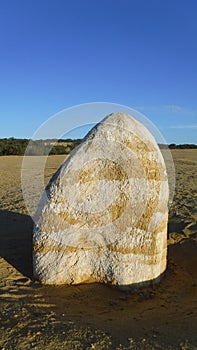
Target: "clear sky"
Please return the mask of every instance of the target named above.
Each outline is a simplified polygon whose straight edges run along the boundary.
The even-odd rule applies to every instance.
[[[52,115],[66,108],[83,103],[94,102],[112,102],[129,106],[142,112],[159,128],[168,143],[197,143],[197,0],[98,0],[16,0],[0,0],[0,137],[30,137],[39,126]],[[86,120],[82,118],[81,123],[85,124]]]

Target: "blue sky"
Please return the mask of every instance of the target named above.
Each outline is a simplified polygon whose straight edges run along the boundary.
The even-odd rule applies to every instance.
[[[0,0],[0,116],[1,120],[0,137],[31,137],[35,130],[52,115],[64,109],[78,104],[98,101],[118,103],[139,110],[157,126],[168,143],[197,143],[197,23],[196,19],[197,9],[197,0],[167,0],[163,1],[153,0],[82,0],[73,1],[57,0]],[[84,115],[81,120],[81,124],[87,124]]]

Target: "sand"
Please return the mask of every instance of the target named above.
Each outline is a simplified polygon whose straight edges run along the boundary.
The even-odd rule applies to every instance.
[[[164,349],[197,349],[197,175],[197,150],[173,150],[172,154],[174,159],[176,171],[176,190],[174,200],[169,213],[168,256],[168,268],[159,285],[140,290],[134,290],[130,292],[124,292],[108,286],[96,284],[73,286],[49,287],[43,286],[32,280],[32,219],[28,214],[23,200],[20,179],[20,173],[22,158],[17,156],[0,157],[0,308],[0,349],[46,349],[50,350],[61,349]],[[46,183],[65,158],[63,156],[50,156],[47,161],[45,174]]]

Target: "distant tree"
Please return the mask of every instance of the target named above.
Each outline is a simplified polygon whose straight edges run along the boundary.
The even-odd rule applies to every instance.
[[[49,154],[50,155],[66,154],[67,154],[67,153],[64,146],[60,145],[54,145],[51,150]]]

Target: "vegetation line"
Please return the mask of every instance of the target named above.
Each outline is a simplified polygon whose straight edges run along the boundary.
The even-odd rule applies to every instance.
[[[42,154],[44,155],[69,154],[81,141],[81,139],[77,139],[73,140],[72,139],[58,140],[53,139],[39,140],[22,139],[10,138],[4,138],[0,140],[0,156],[11,155],[24,155],[24,154],[28,145],[28,155],[38,155]]]
[[[41,155],[39,154],[48,155],[69,154],[76,146],[80,144],[81,139],[62,139],[58,140],[54,139],[36,140],[24,139],[19,139],[11,137],[12,138],[4,138],[0,139],[0,156],[11,155],[24,155],[27,147],[29,144],[28,151],[28,155]],[[197,145],[193,144],[182,144],[178,145],[174,144],[168,145],[159,145],[161,149],[169,147],[171,149],[197,149]]]

